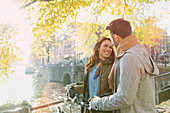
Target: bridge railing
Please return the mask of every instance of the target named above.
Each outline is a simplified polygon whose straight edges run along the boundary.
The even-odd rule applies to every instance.
[[[160,104],[160,103],[169,99],[170,99],[170,94],[169,96],[170,92],[170,72],[166,73],[165,73],[158,76],[155,76],[155,90],[156,100],[156,104]]]
[[[64,100],[59,100],[61,101],[57,101],[46,104],[39,106],[34,107],[28,106],[18,107],[12,110],[0,111],[0,113],[32,113],[33,110],[35,110],[50,106],[58,104],[62,104],[59,106],[57,107],[59,107],[63,104],[60,103],[63,103],[64,105]]]
[[[155,76],[155,89],[156,93],[155,91],[156,99],[156,104],[160,104],[163,101],[170,99],[170,94],[169,96],[170,92],[170,72],[164,74],[162,74],[158,76]],[[45,107],[47,107],[55,104],[64,103],[64,100],[60,100],[62,101],[59,101],[51,103],[44,105],[43,105],[36,107],[28,107],[24,106],[21,108],[22,107],[18,108],[14,109],[15,110],[11,110],[0,112],[1,113],[30,113],[31,111]],[[164,113],[162,112],[157,112],[160,113]]]

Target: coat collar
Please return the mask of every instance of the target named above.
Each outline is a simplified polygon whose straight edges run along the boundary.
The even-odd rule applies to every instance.
[[[137,52],[136,50],[135,52],[136,47],[140,47],[139,48],[143,45],[141,44],[137,45],[134,46],[122,53],[117,55],[118,59],[119,58],[123,57],[126,53],[130,53]]]
[[[124,53],[132,47],[136,45],[139,45],[140,43],[138,38],[134,35],[130,35],[128,36],[122,40],[119,44],[117,48],[117,53],[118,51],[117,55],[120,56],[124,55]]]

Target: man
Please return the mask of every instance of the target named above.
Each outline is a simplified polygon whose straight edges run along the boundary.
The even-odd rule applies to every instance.
[[[131,26],[129,22],[123,19],[116,19],[111,22],[105,29],[110,30],[111,39],[113,43],[113,44],[117,49],[117,54],[116,61],[114,67],[114,91],[113,95],[106,97],[101,98],[97,97],[92,98],[90,103],[90,107],[93,109],[98,110],[104,110],[106,111],[113,110],[113,113],[156,113],[155,96],[155,89],[154,76],[158,75],[159,71],[149,54],[143,45],[141,44],[136,36],[132,34]]]

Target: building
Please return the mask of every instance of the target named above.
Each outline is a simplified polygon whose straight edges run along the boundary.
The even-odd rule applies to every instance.
[[[61,33],[63,34],[60,34],[58,39],[57,40],[57,46],[56,44],[53,48],[52,46],[52,52],[50,61],[52,64],[63,65],[68,65],[66,64],[73,65],[73,64],[76,65],[83,64],[82,59],[82,58],[86,56],[85,55],[83,51],[84,50],[78,50],[77,47],[78,49],[81,45],[83,43],[79,41],[79,37],[72,34],[71,36],[65,33]]]

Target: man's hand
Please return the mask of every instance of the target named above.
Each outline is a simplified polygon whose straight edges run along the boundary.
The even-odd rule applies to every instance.
[[[90,105],[89,104],[90,109],[92,109],[91,105],[94,98],[97,96],[93,96],[95,97],[91,98],[89,103]]]

